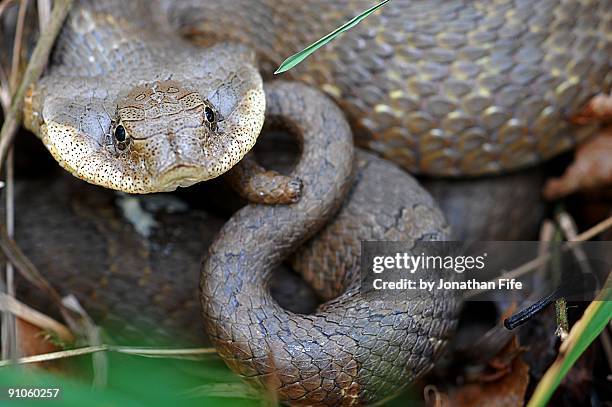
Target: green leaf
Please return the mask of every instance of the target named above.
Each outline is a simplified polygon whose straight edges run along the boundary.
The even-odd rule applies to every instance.
[[[528,407],[534,407],[545,406],[565,376],[576,361],[607,325],[610,321],[612,316],[612,273],[611,273],[598,297],[587,307],[582,317],[572,328],[568,336],[560,348],[559,354],[554,362],[547,371],[536,388],[532,397],[528,404]]]
[[[193,361],[162,359],[152,359],[109,352],[108,385],[103,389],[93,389],[89,378],[91,370],[90,357],[84,356],[65,359],[62,365],[72,377],[66,374],[55,375],[40,369],[26,369],[19,366],[0,367],[0,390],[4,392],[0,397],[0,405],[11,405],[11,400],[7,399],[7,387],[20,388],[40,387],[61,389],[60,399],[30,400],[21,399],[14,405],[18,406],[43,405],[47,406],[76,407],[86,406],[101,407],[117,406],[136,407],[163,407],[177,405],[188,407],[197,407],[207,405],[226,407],[248,406],[257,407],[261,405],[261,399],[255,399],[250,389],[219,360],[201,361]]]
[[[301,51],[285,59],[274,73],[277,74],[285,72],[293,68],[317,50],[331,41],[341,34],[355,26],[364,19],[391,0],[383,0],[382,2],[366,10],[343,25],[310,45]]]

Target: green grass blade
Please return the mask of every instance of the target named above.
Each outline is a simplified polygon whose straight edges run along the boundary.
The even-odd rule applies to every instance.
[[[547,371],[540,381],[531,399],[528,404],[528,407],[536,407],[545,406],[565,376],[576,361],[607,325],[610,321],[612,314],[612,272],[608,278],[601,292],[598,296],[587,308],[581,319],[572,328],[567,338],[561,347],[557,358]]]
[[[277,74],[285,72],[291,69],[300,63],[317,50],[328,43],[341,34],[355,26],[364,19],[391,0],[383,0],[382,2],[374,6],[363,12],[335,30],[310,45],[301,51],[285,59],[274,73]]]

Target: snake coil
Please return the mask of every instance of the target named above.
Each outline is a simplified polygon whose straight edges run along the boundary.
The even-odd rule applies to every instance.
[[[272,393],[284,402],[303,405],[341,405],[371,403],[394,394],[431,367],[455,322],[458,300],[448,293],[418,293],[402,302],[369,301],[359,294],[359,258],[361,240],[401,240],[408,241],[444,239],[449,235],[443,217],[431,198],[413,179],[391,164],[360,151],[354,157],[350,129],[340,110],[322,94],[303,85],[282,82],[266,85],[267,117],[283,124],[299,137],[303,152],[293,174],[304,180],[303,196],[298,203],[286,206],[249,205],[236,213],[224,226],[210,248],[201,276],[201,297],[206,328],[218,351],[230,367],[251,383]],[[323,296],[330,300],[311,315],[298,315],[281,308],[272,298],[267,289],[271,270],[320,229],[339,207],[350,186],[348,198],[333,221],[293,257],[294,268]],[[352,183],[353,161],[356,161],[356,183]]]

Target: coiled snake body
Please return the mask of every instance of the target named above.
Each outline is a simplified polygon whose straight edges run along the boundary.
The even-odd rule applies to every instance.
[[[365,239],[414,240],[447,238],[442,216],[429,196],[409,177],[391,165],[364,153],[356,154],[356,182],[336,219],[294,257],[294,265],[328,301],[313,315],[294,315],[279,307],[265,291],[269,270],[315,233],[332,216],[352,184],[351,134],[339,111],[321,95],[303,86],[283,84],[263,86],[253,49],[263,70],[345,21],[365,4],[358,1],[310,2],[247,0],[216,2],[79,1],[61,35],[48,73],[30,91],[24,112],[26,125],[38,134],[61,166],[87,181],[128,192],[166,191],[218,176],[239,162],[254,144],[263,125],[266,102],[269,116],[278,118],[303,140],[303,155],[294,172],[305,182],[301,200],[292,206],[248,206],[230,219],[212,246],[202,274],[201,293],[207,329],[229,365],[248,380],[275,393],[282,401],[300,404],[361,404],[384,399],[403,387],[432,364],[454,322],[458,301],[441,293],[417,295],[401,304],[368,303],[357,293],[359,240]],[[554,1],[413,2],[397,0],[297,68],[295,76],[319,87],[335,98],[351,119],[359,142],[408,169],[434,175],[476,175],[523,167],[562,152],[594,131],[593,125],[579,128],[566,121],[595,93],[609,89],[612,15],[610,1]],[[199,49],[176,36],[177,30],[211,46]],[[223,43],[209,44],[230,39],[250,46]]]
[[[609,91],[612,83],[612,5],[611,1],[512,0],[457,1],[394,0],[342,36],[316,52],[304,63],[290,71],[299,79],[323,89],[330,94],[350,117],[358,144],[377,152],[414,173],[455,176],[499,173],[535,164],[566,150],[593,133],[597,126],[576,126],[567,121],[596,93]],[[230,38],[250,45],[259,52],[266,72],[275,69],[285,58],[330,32],[369,5],[361,0],[313,1],[236,0],[227,2],[183,3],[176,17],[186,34],[204,43],[215,37]]]
[[[277,305],[268,292],[270,271],[324,224],[339,205],[352,178],[352,141],[348,126],[337,109],[330,101],[307,87],[283,83],[266,86],[268,117],[276,118],[300,136],[303,152],[294,172],[304,180],[306,188],[300,202],[291,206],[250,205],[237,212],[225,225],[209,250],[201,281],[202,301],[207,329],[219,352],[231,367],[252,383],[273,392],[281,401],[307,405],[350,405],[376,401],[391,396],[429,368],[445,342],[456,318],[458,301],[453,294],[420,292],[396,302],[366,300],[360,293],[359,253],[361,240],[441,240],[449,237],[443,217],[428,194],[398,169],[365,153],[357,153],[357,179],[338,217],[295,255],[293,265],[327,302],[313,315],[300,315],[289,312]]]

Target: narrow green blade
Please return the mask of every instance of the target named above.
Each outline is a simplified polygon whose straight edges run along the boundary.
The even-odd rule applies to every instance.
[[[565,376],[573,365],[588,347],[609,324],[612,316],[612,273],[610,273],[604,286],[597,298],[588,306],[580,320],[571,329],[568,336],[561,346],[557,358],[548,369],[538,384],[527,406],[532,407],[542,407],[546,406]]]
[[[301,51],[285,59],[274,73],[277,74],[285,72],[291,69],[300,63],[318,49],[328,43],[341,34],[355,26],[364,19],[391,0],[383,0],[382,2],[374,6],[363,12],[335,30],[310,45]]]

